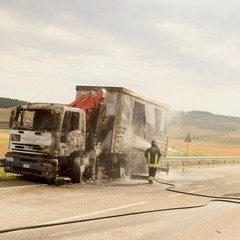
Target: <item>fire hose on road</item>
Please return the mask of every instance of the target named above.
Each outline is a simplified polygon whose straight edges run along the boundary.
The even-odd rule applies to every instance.
[[[115,218],[126,217],[135,215],[148,214],[159,212],[190,209],[203,207],[207,206],[210,202],[224,202],[236,204],[240,204],[240,198],[229,197],[225,197],[209,195],[199,194],[186,192],[178,190],[175,189],[175,185],[170,183],[161,181],[157,179],[155,179],[156,182],[160,184],[167,185],[166,190],[171,192],[199,197],[211,198],[212,199],[208,202],[204,204],[197,205],[183,206],[168,208],[161,208],[143,211],[125,213],[123,214],[110,215],[99,217],[85,219],[77,220],[66,221],[54,223],[48,223],[44,224],[32,225],[25,226],[13,228],[4,229],[0,230],[0,234],[18,231],[43,228],[47,227],[51,227],[70,224],[87,222],[104,220],[105,219],[111,219]]]

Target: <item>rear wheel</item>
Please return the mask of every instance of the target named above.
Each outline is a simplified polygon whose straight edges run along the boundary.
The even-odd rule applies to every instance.
[[[72,174],[72,182],[75,183],[80,183],[81,181],[81,158],[79,157],[77,157],[73,159]]]

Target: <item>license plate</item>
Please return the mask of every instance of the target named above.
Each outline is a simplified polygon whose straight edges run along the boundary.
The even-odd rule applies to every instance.
[[[28,164],[23,164],[23,168],[30,168],[30,165]]]

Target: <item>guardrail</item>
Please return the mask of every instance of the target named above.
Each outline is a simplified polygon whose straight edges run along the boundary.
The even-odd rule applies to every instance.
[[[180,163],[182,166],[189,165],[214,164],[218,164],[223,163],[221,164],[235,163],[240,162],[240,156],[217,156],[213,157],[167,157],[161,162],[166,163]]]

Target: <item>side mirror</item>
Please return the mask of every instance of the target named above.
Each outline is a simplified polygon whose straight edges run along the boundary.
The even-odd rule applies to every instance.
[[[9,120],[9,128],[11,129],[15,118],[16,110],[17,109],[12,109],[11,114]]]

